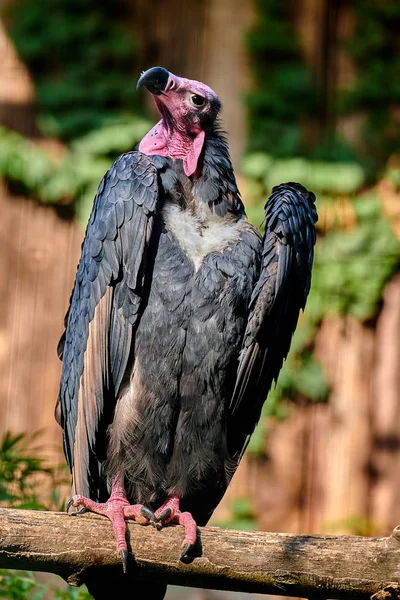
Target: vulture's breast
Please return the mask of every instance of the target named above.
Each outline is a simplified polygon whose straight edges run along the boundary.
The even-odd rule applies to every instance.
[[[186,255],[193,263],[196,271],[199,269],[205,257],[212,252],[221,252],[237,241],[240,237],[243,221],[228,217],[222,218],[209,212],[206,218],[201,218],[188,209],[182,210],[179,206],[167,203],[162,210],[162,214],[166,230],[172,233],[180,247]]]

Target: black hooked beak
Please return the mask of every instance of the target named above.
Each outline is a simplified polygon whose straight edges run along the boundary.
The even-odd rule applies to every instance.
[[[165,89],[169,80],[170,74],[165,68],[159,67],[153,67],[143,73],[140,77],[137,83],[136,89],[142,86],[145,86],[149,92],[155,95],[160,95]]]

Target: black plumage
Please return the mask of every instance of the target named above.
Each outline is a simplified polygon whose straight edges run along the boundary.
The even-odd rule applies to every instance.
[[[259,419],[262,407],[273,382],[277,381],[280,370],[290,348],[291,340],[297,324],[300,310],[304,310],[310,287],[314,245],[316,240],[315,227],[317,216],[315,205],[315,195],[297,183],[287,183],[275,187],[265,207],[265,227],[260,274],[251,297],[248,320],[240,356],[236,383],[230,406],[230,426],[232,434],[232,452],[240,458]]]
[[[64,450],[73,475],[73,492],[105,503],[115,480],[122,482],[129,502],[156,509],[172,496],[180,497],[182,511],[189,511],[200,525],[206,523],[224,493],[259,418],[263,402],[286,357],[299,314],[304,307],[310,286],[316,217],[314,195],[298,184],[288,183],[275,187],[266,205],[264,238],[247,222],[229,156],[226,140],[215,124],[215,117],[207,130],[196,174],[188,176],[181,159],[130,151],[117,159],[100,184],[89,221],[63,336],[58,347],[63,366],[57,414],[64,433]]]

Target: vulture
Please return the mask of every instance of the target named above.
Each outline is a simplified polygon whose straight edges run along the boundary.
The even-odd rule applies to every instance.
[[[83,243],[81,257],[58,351],[63,364],[56,416],[62,428],[65,455],[72,474],[72,496],[66,509],[80,513],[88,510],[107,517],[111,521],[124,571],[127,567],[126,519],[160,527],[174,523],[184,527],[181,558],[187,554],[196,542],[196,524],[205,525],[227,489],[259,419],[265,399],[287,356],[300,311],[304,309],[310,286],[317,215],[314,194],[297,183],[285,183],[274,187],[265,207],[265,231],[263,236],[247,220],[231,162],[227,142],[219,121],[221,103],[215,92],[203,83],[175,76],[163,67],[154,67],[141,74],[137,86],[144,86],[153,97],[161,119],[140,142],[138,151],[126,152],[115,161],[99,185]]]

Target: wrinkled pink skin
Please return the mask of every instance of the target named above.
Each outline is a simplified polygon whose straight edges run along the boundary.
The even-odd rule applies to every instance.
[[[126,526],[125,519],[132,519],[136,521],[140,524],[147,524],[148,520],[141,513],[142,505],[130,505],[126,497],[123,485],[118,480],[113,483],[110,498],[104,503],[98,503],[90,499],[80,495],[74,495],[72,505],[75,507],[83,507],[94,513],[105,516],[111,521],[117,545],[117,551],[127,550],[126,535]]]
[[[111,522],[116,540],[116,547],[118,552],[124,551],[128,551],[126,539],[126,519],[135,520],[138,524],[145,525],[151,520],[142,514],[142,509],[149,510],[139,504],[130,505],[126,497],[123,483],[117,478],[113,483],[110,498],[104,503],[99,503],[80,495],[76,495],[72,497],[72,506],[77,507],[85,508],[90,511],[108,518]],[[158,523],[162,526],[175,523],[181,525],[185,528],[185,536],[181,547],[188,549],[196,544],[197,528],[196,523],[190,513],[180,511],[180,498],[176,495],[171,495],[154,514],[155,519],[154,524]]]
[[[180,498],[176,495],[171,495],[155,513],[156,518],[160,519],[160,522],[164,525],[175,523],[182,525],[185,529],[185,536],[181,547],[189,546],[191,547],[195,545],[197,534],[197,526],[195,521],[189,512],[180,512]],[[169,512],[168,509],[170,510],[169,516],[163,518],[163,513]]]
[[[196,172],[200,155],[204,144],[205,133],[201,128],[200,121],[196,113],[205,107],[197,108],[191,104],[190,99],[194,93],[204,97],[210,101],[218,98],[212,89],[200,82],[178,77],[170,73],[169,79],[164,92],[159,95],[153,95],[157,107],[162,117],[160,121],[156,124],[142,140],[139,146],[139,150],[146,155],[158,155],[166,157],[182,159],[185,173],[189,177]],[[186,115],[192,115],[190,119]]]

